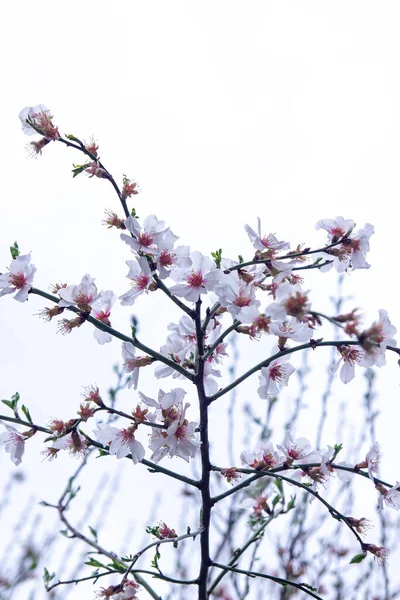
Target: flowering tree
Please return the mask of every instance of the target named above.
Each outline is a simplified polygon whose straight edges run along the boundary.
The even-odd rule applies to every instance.
[[[42,105],[26,108],[19,114],[25,134],[42,136],[28,145],[31,153],[38,156],[50,142],[59,142],[84,154],[84,163],[72,166],[74,177],[82,173],[108,181],[116,192],[123,214],[108,210],[104,221],[109,228],[117,228],[131,258],[127,262],[130,287],[118,299],[123,307],[146,301],[140,296],[156,292],[167,296],[182,312],[179,322],[171,324],[165,344],[157,351],[139,340],[135,324],[125,333],[111,327],[111,313],[118,296],[111,290],[99,290],[91,274],[84,274],[78,284],[57,283],[49,293],[33,286],[36,269],[29,254],[20,254],[17,242],[10,247],[12,259],[8,272],[0,275],[0,296],[11,294],[20,302],[26,302],[32,293],[51,303],[39,313],[46,322],[58,317],[59,332],[70,335],[75,328],[92,326],[95,339],[101,346],[116,338],[122,342],[122,356],[127,387],[134,389],[131,411],[126,413],[117,406],[117,393],[112,394],[109,403],[94,385],[87,388],[77,414],[69,420],[54,419],[47,425],[37,424],[17,394],[3,402],[11,412],[0,415],[0,442],[16,466],[22,463],[25,447],[33,436],[44,434],[45,456],[51,460],[64,450],[83,459],[55,507],[68,535],[85,542],[93,554],[85,564],[96,571],[72,579],[74,583],[88,579],[107,581],[95,594],[116,600],[141,597],[161,598],[152,579],[168,583],[175,598],[242,598],[272,583],[282,599],[298,594],[322,599],[330,590],[320,582],[330,566],[316,575],[295,564],[294,541],[276,549],[284,574],[275,568],[255,568],[265,530],[273,521],[290,513],[303,520],[318,504],[340,529],[347,528],[354,538],[352,565],[362,563],[370,555],[384,568],[389,548],[363,539],[370,527],[369,520],[338,508],[339,503],[326,498],[334,477],[342,489],[348,489],[350,479],[365,478],[377,490],[379,507],[400,508],[400,484],[379,479],[380,450],[377,441],[353,463],[336,460],[343,447],[338,443],[321,448],[304,437],[296,438],[289,419],[283,440],[273,438],[267,421],[281,390],[293,382],[296,370],[291,357],[330,346],[336,354],[330,370],[331,381],[337,371],[343,384],[349,383],[362,368],[372,382],[371,367],[385,365],[387,351],[399,354],[394,337],[396,331],[384,309],[379,310],[377,321],[363,329],[358,311],[338,312],[331,317],[313,308],[299,272],[314,269],[324,272],[334,268],[341,274],[356,269],[366,269],[372,224],[356,230],[353,220],[341,218],[319,220],[315,228],[326,231],[328,242],[316,249],[290,244],[262,231],[260,219],[256,228],[244,225],[253,249],[248,260],[223,258],[220,248],[209,257],[186,246],[176,246],[177,238],[166,223],[151,215],[140,221],[134,208],[128,208],[128,203],[139,191],[137,183],[124,175],[120,187],[100,160],[96,142],[85,143],[73,135],[61,135],[48,109]],[[70,521],[67,511],[76,494],[74,483],[92,454],[126,459],[183,484],[190,502],[202,509],[178,533],[163,521],[146,529],[155,538],[142,548],[127,548],[125,556],[103,547],[94,531],[89,537]],[[258,401],[268,406],[267,420],[259,432],[259,445],[243,448],[240,465],[219,465],[209,434],[210,411],[218,402],[252,376],[258,377]],[[258,341],[265,338],[257,365],[228,379],[223,363],[230,347],[234,353],[239,335]],[[166,574],[159,564],[163,548],[170,544],[180,553],[190,539],[197,549],[183,570],[183,556],[175,572]],[[156,379],[176,378],[190,387],[161,388],[155,399],[139,389],[139,374],[144,368],[152,368]],[[193,477],[163,466],[172,457],[199,462],[199,473]],[[237,547],[233,533],[242,514],[250,517],[244,542]],[[46,569],[44,582],[49,592],[70,581],[60,581]],[[326,321],[336,332],[332,340],[319,336]],[[298,536],[304,546],[311,543],[304,529]],[[253,419],[248,408],[242,419]],[[217,526],[221,514],[225,527]],[[150,442],[144,445],[146,431]]]

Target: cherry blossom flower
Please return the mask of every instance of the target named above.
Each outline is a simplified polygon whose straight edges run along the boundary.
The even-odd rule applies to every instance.
[[[164,355],[176,363],[182,366],[189,366],[186,362],[186,358],[189,348],[188,341],[176,333],[172,333],[167,339],[166,344],[160,348],[160,354]],[[156,364],[155,373],[155,378],[163,378],[171,375],[174,378],[184,378],[181,374],[171,367],[162,363]]]
[[[338,242],[342,237],[346,237],[346,241],[343,243],[322,253],[322,257],[331,261],[330,263],[322,267],[320,271],[326,271],[334,266],[339,273],[349,269],[370,268],[364,257],[369,250],[369,239],[374,232],[374,227],[367,223],[363,228],[354,232],[354,221],[350,220],[344,220],[341,216],[335,219],[327,219],[317,222],[316,229],[324,228],[328,233],[330,243]]]
[[[58,306],[62,307],[76,306],[81,310],[85,312],[91,312],[92,304],[100,297],[93,279],[89,274],[84,275],[80,284],[76,285],[71,285],[59,289],[58,294],[61,299]]]
[[[376,545],[370,544],[364,544],[364,550],[369,552],[373,554],[374,558],[378,565],[382,566],[383,564],[387,562],[387,559],[390,553],[390,550],[384,547],[377,547]]]
[[[121,191],[121,198],[125,200],[127,198],[132,196],[133,195],[137,195],[139,192],[138,186],[137,182],[133,181],[129,179],[124,175],[123,178],[123,187]]]
[[[364,331],[359,336],[359,340],[365,351],[361,362],[362,366],[369,367],[374,365],[380,367],[386,364],[385,353],[387,346],[397,347],[397,342],[392,336],[398,331],[390,322],[387,311],[382,308],[379,312],[379,319],[377,322],[373,323],[371,327]]]
[[[10,457],[15,466],[18,466],[22,461],[22,457],[24,453],[25,447],[25,437],[20,434],[17,429],[0,421],[0,425],[6,428],[7,431],[0,433],[0,445],[4,445],[5,451],[10,454]]]
[[[156,254],[158,250],[158,243],[169,228],[166,225],[164,221],[159,221],[155,215],[149,215],[144,220],[142,229],[137,219],[130,217],[124,222],[126,229],[133,235],[128,235],[124,233],[121,234],[121,239],[125,241],[131,248],[135,252],[150,255]],[[175,235],[174,239],[178,239]]]
[[[131,377],[128,383],[128,388],[134,387],[135,391],[137,389],[139,374],[139,368],[147,366],[151,364],[153,360],[151,356],[142,356],[136,357],[136,349],[131,342],[123,342],[122,347],[122,356],[124,360],[124,368],[125,372],[132,373]]]
[[[164,279],[170,276],[172,270],[177,269],[186,269],[190,267],[192,262],[190,256],[190,250],[189,246],[179,246],[174,249],[174,244],[178,237],[173,234],[168,228],[159,240],[157,246],[157,251],[153,257],[156,263],[159,273],[160,279]]]
[[[342,238],[349,235],[354,228],[355,222],[351,219],[345,219],[339,216],[335,219],[324,219],[318,221],[315,227],[316,230],[323,229],[328,232],[329,239],[329,243],[334,243],[338,241]]]
[[[276,322],[271,322],[269,326],[270,332],[280,338],[278,343],[279,347],[283,347],[287,338],[297,342],[305,342],[311,339],[313,332],[312,328],[306,323],[299,322],[294,318]]]
[[[253,283],[246,283],[241,279],[236,271],[221,276],[213,289],[218,297],[219,303],[229,311],[233,318],[243,323],[248,323],[254,321],[259,314],[258,308],[260,303],[256,298]]]
[[[283,320],[290,316],[295,317],[299,320],[310,311],[310,303],[307,296],[304,292],[299,284],[294,285],[289,282],[284,282],[276,288],[275,295],[276,301],[267,306],[265,313],[273,319],[276,320]]]
[[[260,252],[267,255],[269,257],[273,257],[278,250],[285,249],[289,248],[289,243],[282,241],[278,241],[276,237],[272,233],[267,236],[262,236],[261,231],[261,221],[259,217],[257,220],[257,232],[252,229],[249,225],[245,225],[245,229],[250,239],[253,244],[254,248]]]
[[[156,285],[153,281],[152,273],[148,262],[145,257],[137,257],[136,260],[127,260],[126,263],[129,267],[129,271],[127,277],[132,280],[132,289],[120,296],[121,305],[125,306],[128,305],[133,305],[138,296],[149,291],[156,289]]]
[[[112,585],[107,588],[102,588],[96,592],[96,598],[108,598],[111,600],[137,600],[137,596],[136,594],[140,586],[135,582],[130,580],[116,586]]]
[[[77,457],[81,457],[85,455],[87,451],[87,441],[82,437],[81,437],[77,431],[72,431],[72,432],[54,441],[52,446],[50,450],[68,450],[70,454]]]
[[[290,358],[289,353],[274,360],[266,367],[262,367],[260,377],[259,375],[260,386],[257,391],[261,399],[268,399],[269,396],[274,396],[278,394],[281,388],[287,385],[289,377],[296,370],[288,361]]]
[[[10,263],[9,273],[3,274],[0,275],[0,297],[9,294],[17,292],[13,299],[23,302],[27,300],[29,291],[33,282],[33,278],[36,271],[36,267],[30,264],[31,257],[28,253],[27,255],[19,255]]]
[[[42,105],[38,105],[33,107],[26,107],[18,114],[22,124],[22,131],[27,135],[34,135],[38,133],[42,135],[48,140],[56,140],[60,138],[58,128],[53,125],[52,120],[52,116],[46,106]]]
[[[354,467],[357,469],[368,468],[368,474],[370,479],[374,482],[374,474],[379,476],[379,466],[381,458],[380,445],[378,442],[375,442],[367,453],[365,460],[359,463]]]
[[[283,454],[286,458],[286,463],[290,466],[296,461],[302,459],[306,459],[311,454],[312,448],[310,442],[305,438],[299,438],[294,441],[290,431],[287,431],[284,439],[283,446],[277,445],[277,447]],[[312,461],[306,460],[307,463]]]
[[[379,486],[380,495],[378,501],[378,506],[382,509],[384,504],[396,510],[400,510],[400,484],[397,480],[395,484],[392,488],[387,490],[385,489],[380,489],[385,486]]]
[[[360,348],[353,346],[343,346],[338,347],[341,357],[330,369],[332,373],[336,373],[342,363],[340,371],[340,377],[343,383],[347,384],[355,377],[355,365],[357,364],[363,367],[363,362],[365,354],[365,351]]]
[[[201,443],[195,436],[195,430],[198,423],[188,421],[185,417],[186,409],[188,405],[186,405],[178,419],[174,420],[166,430],[154,429],[151,436],[151,440],[149,446],[153,451],[151,459],[158,463],[164,457],[168,455],[171,458],[175,456],[182,458],[187,462],[194,457]]]
[[[266,443],[260,444],[253,452],[243,451],[240,456],[241,462],[257,470],[268,470],[284,463],[283,461],[271,443],[267,442]]]
[[[107,326],[111,326],[110,318],[111,309],[116,300],[116,296],[112,290],[108,290],[103,292],[101,292],[96,300],[91,304],[91,316],[95,318]],[[111,334],[102,330],[95,328],[93,335],[100,345],[111,342],[113,338]]]
[[[373,525],[368,519],[364,518],[358,519],[351,517],[345,517],[348,522],[360,535],[365,536],[369,530],[373,527]]]
[[[211,290],[215,282],[213,277],[209,277],[210,271],[220,271],[215,268],[215,264],[211,259],[197,251],[191,253],[190,257],[192,261],[190,268],[178,269],[174,270],[170,275],[172,279],[180,283],[170,288],[170,292],[178,296],[183,297],[192,302],[199,300],[201,294],[206,294],[208,290]]]
[[[145,450],[142,444],[135,439],[135,432],[137,428],[136,424],[133,425],[125,429],[120,429],[103,424],[99,424],[97,429],[94,432],[99,442],[105,445],[109,445],[109,451],[111,455],[115,455],[119,459],[125,457],[130,453],[135,465],[145,457]]]

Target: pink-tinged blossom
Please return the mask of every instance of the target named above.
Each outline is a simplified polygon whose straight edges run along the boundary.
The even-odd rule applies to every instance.
[[[91,316],[95,318],[107,326],[111,326],[110,317],[112,307],[116,300],[116,295],[110,289],[104,292],[101,292],[97,299],[92,304]],[[93,335],[100,345],[107,343],[112,341],[112,335],[109,333],[96,328],[94,329]]]
[[[289,243],[282,241],[278,241],[276,237],[272,233],[266,236],[262,236],[261,231],[261,222],[259,217],[257,220],[257,232],[252,229],[249,225],[245,225],[245,229],[255,249],[263,253],[268,253],[268,256],[271,257],[275,255],[278,250],[285,249],[289,248]]]
[[[260,386],[257,391],[261,399],[268,399],[268,397],[278,395],[281,388],[287,385],[289,377],[296,370],[288,361],[291,355],[287,354],[274,360],[267,367],[262,367],[260,376],[259,377]]]
[[[64,288],[59,288],[58,293],[61,299],[58,306],[62,307],[77,306],[81,311],[90,312],[93,303],[98,299],[99,295],[97,288],[91,275],[87,274],[84,275],[80,284],[78,285],[70,285]]]
[[[228,274],[223,274],[219,278],[218,282],[213,289],[217,296],[222,307],[226,308],[233,318],[243,323],[250,323],[256,319],[259,314],[259,308],[260,302],[256,300],[253,282],[249,283],[245,283],[239,276],[236,270]]]
[[[214,279],[210,276],[209,278],[210,271],[216,271],[214,262],[211,259],[197,251],[190,254],[192,263],[189,268],[173,270],[170,275],[173,280],[180,283],[170,288],[170,292],[178,296],[183,297],[192,302],[199,300],[201,294],[206,294],[208,290],[211,290],[214,284]]]
[[[160,353],[181,366],[188,367],[189,365],[186,361],[186,356],[190,347],[187,341],[179,335],[174,333],[168,336],[166,344],[160,348]],[[156,378],[163,378],[171,375],[174,378],[184,378],[181,374],[172,367],[162,363],[157,363],[155,370],[155,374]]]
[[[341,357],[330,369],[332,373],[336,373],[341,365],[340,373],[340,377],[343,383],[347,384],[355,377],[355,365],[364,366],[363,363],[365,351],[358,347],[354,346],[339,346],[338,350],[341,355]]]
[[[136,424],[124,429],[120,429],[103,424],[99,424],[97,429],[94,432],[99,442],[105,445],[109,445],[109,453],[116,456],[119,459],[125,457],[130,453],[135,464],[141,461],[145,455],[145,450],[142,444],[135,439]]]
[[[145,218],[142,229],[137,219],[130,217],[124,222],[126,229],[133,235],[121,234],[121,239],[125,241],[131,248],[133,252],[151,255],[157,254],[158,250],[158,244],[165,233],[169,230],[164,221],[159,221],[154,214]],[[175,240],[178,238],[172,234]]]
[[[377,322],[373,323],[371,327],[361,333],[359,337],[360,342],[365,351],[362,362],[362,366],[369,367],[374,365],[379,367],[384,365],[386,362],[385,353],[387,346],[397,347],[397,342],[393,337],[397,330],[390,322],[387,311],[382,308],[379,312],[379,319]]]
[[[160,279],[164,279],[170,276],[171,271],[175,269],[186,269],[190,267],[192,262],[190,258],[190,250],[189,246],[180,246],[174,248],[175,241],[179,238],[173,234],[171,230],[167,229],[157,243],[157,252],[152,256],[156,264]]]
[[[391,488],[387,490],[385,489],[380,489],[380,495],[378,501],[378,506],[382,509],[384,504],[393,509],[398,510],[400,509],[400,483],[396,481],[396,484]]]
[[[155,418],[163,421],[164,425],[169,425],[174,421],[180,419],[184,409],[183,404],[183,400],[186,394],[185,390],[181,388],[175,388],[170,391],[172,392],[166,393],[160,389],[159,391],[157,400],[151,398],[139,391],[139,395],[142,401],[148,406],[152,408],[156,408]],[[185,404],[185,410],[189,405],[190,404]]]
[[[149,446],[153,453],[151,460],[158,462],[165,456],[173,457],[176,456],[181,458],[188,462],[190,458],[193,458],[201,444],[196,438],[195,431],[198,423],[188,421],[185,417],[186,408],[190,405],[186,404],[182,411],[178,413],[178,418],[172,420],[166,430],[153,429]]]
[[[29,291],[33,282],[33,278],[36,271],[36,267],[30,264],[31,257],[28,253],[27,255],[19,255],[10,263],[9,273],[3,274],[0,275],[0,297],[9,294],[16,292],[14,299],[23,302],[27,300]]]
[[[141,360],[145,357],[136,357],[136,348],[129,342],[123,342],[122,347],[122,355],[124,362],[124,369],[126,373],[130,373],[132,374],[128,383],[128,388],[134,387],[135,391],[137,388],[139,376],[139,370],[140,366],[145,366],[140,364]]]
[[[275,335],[279,338],[288,339],[301,343],[310,340],[313,334],[313,331],[308,324],[297,321],[295,318],[290,318],[292,319],[270,323],[269,328],[270,333]]]
[[[368,468],[368,474],[370,479],[374,482],[374,477],[379,475],[379,466],[381,458],[380,446],[378,442],[375,442],[367,453],[365,460],[359,463],[354,467],[357,469]]]
[[[323,258],[332,261],[330,264],[324,266],[320,269],[325,272],[334,266],[338,272],[343,272],[349,269],[370,268],[364,257],[369,250],[369,239],[374,232],[374,227],[368,223],[361,229],[354,232],[354,222],[351,220],[344,220],[341,216],[334,220],[329,219],[318,222],[316,228],[322,228],[328,231],[330,243],[335,243],[345,236],[347,238],[344,243],[330,249],[326,252],[322,253]]]
[[[140,586],[133,581],[129,580],[122,584],[116,585],[112,585],[107,588],[102,588],[96,592],[96,598],[108,598],[111,600],[137,600],[137,596],[136,594]]]
[[[315,227],[316,230],[323,229],[328,232],[329,239],[329,243],[334,243],[338,241],[342,238],[349,235],[354,228],[355,224],[352,219],[345,219],[339,216],[335,219],[327,219],[319,220]]]
[[[240,456],[241,462],[257,470],[268,470],[283,464],[283,460],[270,442],[266,442],[259,445],[253,452],[247,451],[243,451]]]
[[[17,466],[21,463],[25,448],[25,438],[15,428],[0,421],[0,425],[4,426],[6,428],[6,432],[0,433],[0,446],[4,444],[5,451],[10,454],[10,457],[15,466]]]
[[[66,450],[72,455],[76,457],[81,457],[85,455],[87,450],[87,441],[76,431],[74,431],[56,440],[53,444],[50,450]]]
[[[53,117],[45,105],[38,105],[33,107],[26,107],[18,114],[22,124],[22,131],[27,135],[34,135],[38,133],[44,136],[48,140],[56,140],[60,138],[58,128],[53,125],[52,120]]]
[[[283,446],[277,444],[277,447],[283,454],[286,458],[286,462],[289,466],[300,459],[307,459],[303,462],[311,462],[306,458],[312,453],[312,447],[309,441],[305,438],[299,438],[294,440],[290,432],[291,431],[287,431],[284,439]]]
[[[126,263],[129,267],[129,271],[126,277],[132,280],[132,288],[127,292],[120,296],[121,305],[125,306],[129,305],[133,305],[137,297],[144,293],[148,293],[149,290],[155,289],[155,285],[153,281],[152,274],[148,261],[145,257],[137,257],[137,260],[127,260]]]
[[[288,316],[295,317],[300,320],[305,314],[309,313],[310,309],[310,303],[306,294],[298,283],[294,285],[289,282],[284,282],[276,289],[274,297],[276,301],[267,306],[265,313],[273,319],[276,320],[284,320]]]
[[[390,553],[390,550],[384,547],[377,547],[376,545],[370,544],[364,544],[363,546],[365,551],[367,551],[373,554],[374,558],[378,565],[382,566],[383,564],[387,562],[387,559]]]

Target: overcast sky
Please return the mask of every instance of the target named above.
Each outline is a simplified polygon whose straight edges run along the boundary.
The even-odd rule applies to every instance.
[[[258,215],[265,231],[296,244],[318,245],[325,243],[324,233],[313,230],[318,219],[339,216],[354,219],[361,228],[367,221],[375,226],[369,258],[372,268],[350,275],[345,292],[356,295],[353,305],[365,309],[370,323],[379,308],[388,309],[392,322],[400,328],[397,263],[400,140],[400,40],[399,36],[400,8],[398,2],[342,1],[243,2],[227,1],[80,2],[56,3],[47,1],[7,3],[0,40],[2,58],[2,107],[0,257],[0,272],[10,263],[9,246],[17,239],[22,253],[32,252],[32,261],[38,269],[34,285],[45,290],[56,281],[78,282],[87,271],[95,277],[99,287],[121,294],[128,289],[125,260],[131,257],[117,235],[100,224],[106,208],[119,209],[117,199],[107,181],[71,176],[72,163],[83,161],[79,155],[59,144],[49,144],[37,160],[27,158],[23,146],[30,140],[21,133],[18,112],[25,106],[43,103],[50,109],[61,131],[88,140],[92,134],[100,144],[100,157],[118,182],[124,173],[138,180],[142,191],[133,202],[141,218],[153,213],[167,222],[184,243],[207,254],[221,247],[225,257],[251,256],[253,251],[244,230],[245,222],[255,227]],[[0,397],[9,398],[17,389],[39,423],[53,416],[67,419],[78,402],[82,386],[95,383],[107,390],[112,365],[121,358],[119,342],[99,347],[87,326],[65,338],[56,333],[56,325],[31,316],[44,306],[36,296],[23,306],[8,297],[0,299]],[[141,340],[160,346],[171,317],[169,305],[152,300],[116,311],[112,324],[128,332],[130,313],[139,315]],[[385,456],[393,460],[397,448],[398,379],[393,355],[381,381],[383,423],[380,427]],[[306,280],[305,287],[324,309],[335,290],[335,275],[315,273]],[[51,494],[48,468],[55,478],[58,468],[28,457],[43,488]],[[0,453],[0,469],[9,472],[9,458]],[[394,459],[387,477],[400,479]],[[341,395],[355,393],[351,383]],[[150,393],[150,374],[144,377]]]

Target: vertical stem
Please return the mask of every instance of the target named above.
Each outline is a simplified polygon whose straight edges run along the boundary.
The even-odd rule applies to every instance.
[[[200,420],[201,456],[202,473],[200,483],[200,489],[202,497],[202,505],[201,524],[204,528],[200,538],[201,554],[201,562],[198,580],[199,591],[198,596],[198,600],[207,600],[207,579],[210,562],[209,533],[211,513],[210,477],[211,467],[209,452],[208,425],[208,412],[209,400],[206,395],[204,387],[204,333],[201,326],[201,300],[199,299],[196,304],[196,313],[195,320],[197,339],[197,347],[198,355],[197,372],[195,378],[199,402]]]

